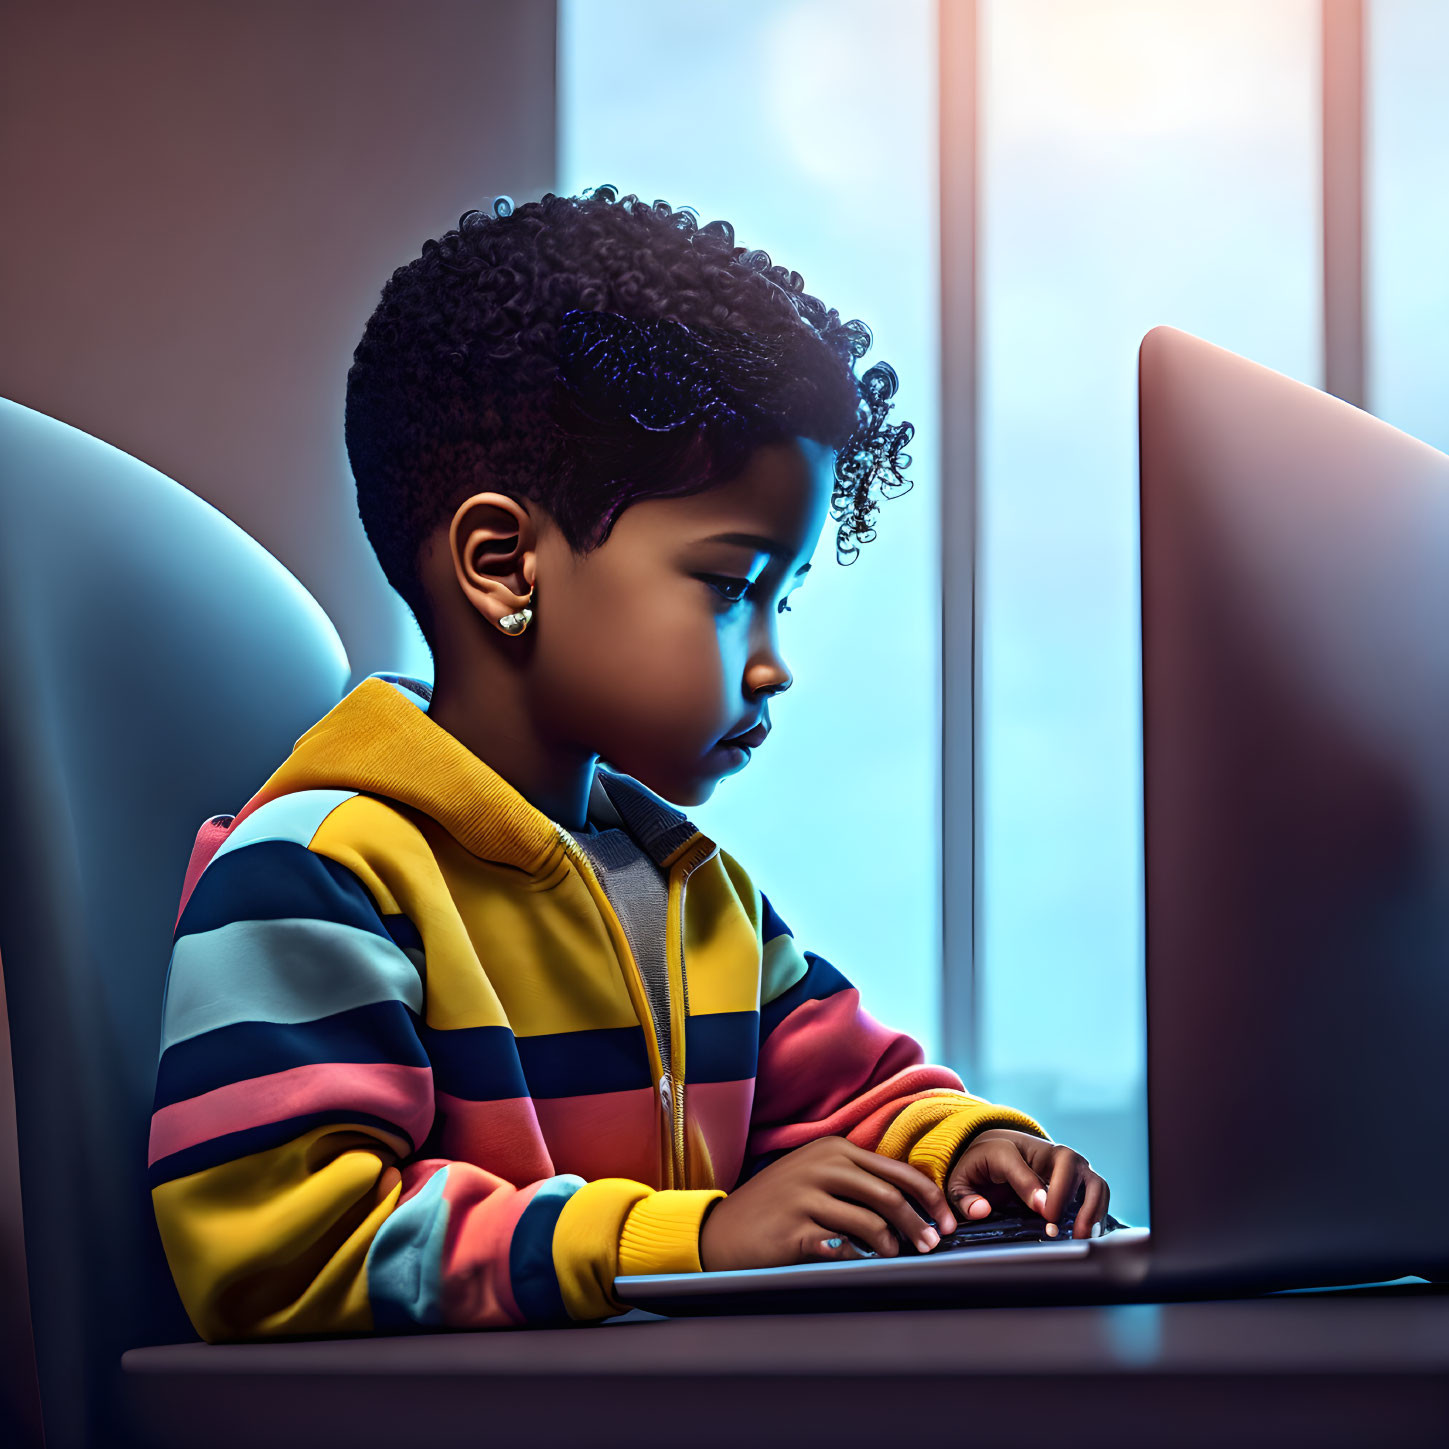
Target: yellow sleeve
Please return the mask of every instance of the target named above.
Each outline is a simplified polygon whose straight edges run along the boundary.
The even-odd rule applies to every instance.
[[[932,1096],[910,1103],[894,1118],[874,1150],[920,1169],[943,1189],[956,1158],[976,1134],[990,1128],[1004,1128],[1031,1133],[1050,1141],[1050,1136],[1033,1118],[1009,1106],[996,1105],[967,1093]]]
[[[625,1220],[619,1243],[619,1275],[635,1275],[701,1271],[699,1239],[704,1216],[711,1203],[726,1196],[722,1189],[671,1189],[656,1191],[633,1206]]]

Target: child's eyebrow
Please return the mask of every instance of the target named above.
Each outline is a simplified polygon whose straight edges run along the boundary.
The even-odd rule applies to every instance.
[[[790,551],[781,543],[768,537],[749,533],[732,532],[709,536],[701,542],[724,542],[737,544],[755,549],[773,556],[787,557]],[[808,572],[812,564],[806,563],[796,570],[797,575]]]

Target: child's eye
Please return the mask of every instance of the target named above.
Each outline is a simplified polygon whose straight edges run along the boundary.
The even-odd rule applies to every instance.
[[[751,580],[727,576],[702,576],[709,585],[732,603],[739,602],[751,585]],[[739,587],[739,593],[727,593],[726,588]]]
[[[752,585],[749,579],[727,576],[711,576],[700,576],[715,590],[732,603],[738,603],[743,599]],[[792,610],[788,602],[782,600],[778,612],[791,612]],[[726,588],[738,588],[738,593],[727,593]]]

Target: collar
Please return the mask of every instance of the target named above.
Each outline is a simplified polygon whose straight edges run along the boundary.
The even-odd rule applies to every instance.
[[[296,741],[292,752],[252,799],[246,813],[281,795],[309,789],[348,789],[387,798],[428,814],[475,856],[540,875],[558,851],[562,828],[428,715],[432,687],[423,680],[380,672],[366,677]],[[599,810],[599,793],[658,866],[666,871],[684,848],[704,835],[683,813],[634,778],[599,763],[590,793],[590,814]]]

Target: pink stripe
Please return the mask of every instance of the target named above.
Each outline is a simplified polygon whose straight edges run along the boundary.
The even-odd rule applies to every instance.
[[[555,1169],[540,1128],[533,1100],[528,1097],[475,1102],[437,1091],[438,1148],[446,1157],[476,1164],[512,1182],[525,1182],[554,1175]]]
[[[542,1183],[536,1180],[518,1188],[471,1164],[453,1163],[442,1194],[450,1209],[442,1256],[444,1320],[449,1326],[464,1327],[515,1326],[525,1322],[512,1291],[509,1264],[512,1235],[524,1210]]]
[[[213,825],[209,820],[199,827],[183,883],[181,898],[173,933],[176,929],[198,879],[227,837],[253,813],[271,800],[289,792],[292,787],[284,783],[270,793],[260,790],[224,825]]]
[[[849,1135],[850,1130],[884,1104],[907,1099],[911,1093],[932,1087],[950,1087],[961,1091],[960,1078],[948,1069],[939,1066],[923,1065],[907,1068],[848,1102],[823,1119],[762,1127],[751,1134],[748,1144],[750,1155],[757,1155],[780,1149],[790,1149],[822,1136]]]
[[[853,986],[826,998],[802,1003],[767,1037],[760,1050],[754,1113],[756,1122],[788,1122],[823,1118],[872,1084],[923,1061],[923,1050],[912,1037],[882,1025],[859,1006],[859,993]]]
[[[574,1173],[589,1181],[602,1177],[626,1177],[656,1188],[661,1186],[661,1134],[662,1112],[652,1086],[606,1093],[535,1099],[534,1105],[556,1173]]]
[[[715,1185],[730,1191],[736,1186],[744,1155],[754,1091],[754,1078],[733,1081],[686,1083],[684,1092],[687,1130],[694,1129],[702,1135]],[[711,1184],[695,1181],[695,1170],[691,1159],[690,1180],[692,1186],[706,1186]]]
[[[173,932],[179,927],[179,922],[197,882],[207,865],[237,823],[234,818],[224,823],[203,822],[196,836],[184,879],[180,903]]]
[[[254,812],[270,800],[288,792],[291,787],[284,785],[269,795],[259,790],[225,825],[215,825],[208,821],[199,828],[184,880],[180,904],[173,933],[178,926],[196,882],[227,837]]]
[[[891,1124],[903,1109],[916,1101],[938,1096],[956,1096],[954,1089],[932,1088],[912,1093],[887,1103],[873,1112],[847,1134],[849,1141],[870,1151],[878,1150],[878,1144]]]
[[[437,1172],[446,1170],[450,1163],[445,1159],[430,1158],[412,1160],[400,1165],[400,1174],[403,1185],[403,1191],[394,1207],[394,1211],[420,1192]]]
[[[317,1063],[234,1083],[158,1110],[152,1115],[148,1163],[222,1135],[320,1111],[335,1112],[342,1121],[354,1113],[367,1113],[397,1124],[417,1143],[426,1137],[434,1112],[430,1068],[384,1063]]]

